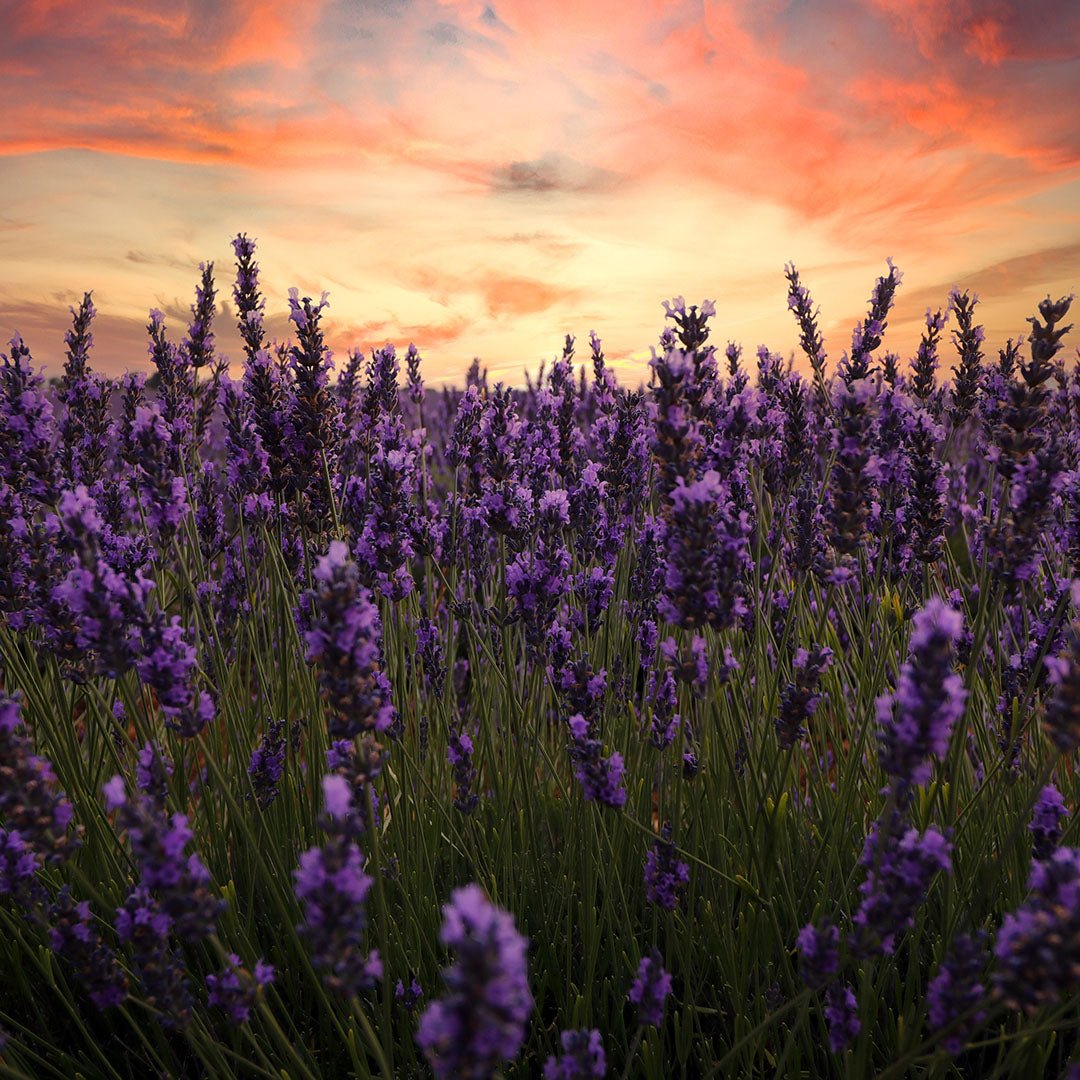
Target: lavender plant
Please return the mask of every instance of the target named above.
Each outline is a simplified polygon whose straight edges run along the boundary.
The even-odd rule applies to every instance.
[[[459,389],[426,382],[420,348],[358,342],[335,379],[327,304],[291,295],[287,321],[270,318],[254,238],[233,240],[242,377],[229,381],[214,328],[217,286],[207,262],[182,337],[154,310],[146,327],[151,375],[109,380],[91,370],[95,307],[88,292],[71,313],[62,374],[47,384],[18,334],[0,361],[0,927],[0,1072],[5,1076],[587,1077],[738,1076],[1058,1076],[1077,1060],[1078,858],[1076,847],[1080,566],[1080,371],[1065,346],[1071,297],[1040,302],[1027,342],[1010,338],[993,363],[969,292],[930,312],[910,368],[885,338],[901,274],[890,263],[838,369],[830,374],[819,313],[793,265],[784,272],[803,357],[713,349],[717,306],[667,301],[646,387],[621,387],[595,334],[581,368],[574,336],[521,387],[494,381],[477,360]],[[937,353],[949,318],[959,357],[951,380]]]

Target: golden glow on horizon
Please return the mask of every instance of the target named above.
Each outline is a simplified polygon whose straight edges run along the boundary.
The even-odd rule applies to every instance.
[[[494,377],[515,382],[573,333],[583,354],[595,328],[620,375],[636,383],[663,322],[662,299],[716,300],[715,341],[739,340],[749,360],[760,343],[786,355],[797,345],[782,269],[794,259],[819,306],[832,363],[838,359],[889,254],[905,274],[884,346],[909,358],[927,305],[943,306],[954,282],[978,291],[990,350],[1023,330],[1039,299],[1080,285],[1080,125],[1068,92],[1080,75],[1080,11],[1065,1],[988,9],[954,0],[824,0],[819,4],[734,2],[545,4],[521,0],[388,0],[360,5],[331,0],[298,8],[283,3],[82,5],[65,2],[20,4],[11,14],[0,86],[17,105],[0,118],[0,249],[7,271],[0,285],[0,333],[23,332],[38,362],[59,365],[68,304],[92,288],[99,311],[93,365],[109,374],[146,364],[144,327],[150,306],[165,309],[172,332],[182,334],[201,259],[216,263],[219,300],[231,303],[233,234],[256,236],[272,331],[284,337],[287,287],[330,292],[327,333],[335,350],[416,341],[430,382],[456,381],[476,354]],[[219,348],[240,355],[230,318],[218,321]]]

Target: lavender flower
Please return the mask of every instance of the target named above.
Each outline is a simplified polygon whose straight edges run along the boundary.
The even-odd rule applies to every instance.
[[[616,395],[613,413],[606,424],[604,416],[597,420],[597,440],[602,448],[603,461],[599,476],[605,490],[609,505],[624,522],[632,518],[637,507],[641,504],[648,489],[649,445],[646,408],[643,395],[619,389]]]
[[[407,987],[401,979],[397,980],[394,992],[395,999],[401,1003],[408,1013],[412,1013],[423,998],[424,994],[422,986],[416,977],[412,976]]]
[[[0,887],[0,891],[12,892],[11,881],[26,882],[43,862],[55,863],[67,856],[78,842],[78,832],[71,829],[73,807],[60,789],[51,762],[35,753],[30,739],[24,734],[20,698],[0,693],[0,820],[5,836],[8,888]]]
[[[139,791],[148,796],[163,807],[169,791],[168,784],[174,770],[173,762],[164,752],[159,744],[147,741],[139,752],[136,769],[136,785]]]
[[[75,483],[93,484],[102,478],[109,435],[111,385],[105,380],[92,376],[89,369],[88,357],[93,341],[90,325],[96,313],[90,293],[86,293],[77,311],[72,308],[73,328],[65,333],[67,352],[59,396],[64,409],[59,426],[60,473]]]
[[[800,345],[809,360],[816,379],[820,384],[823,380],[827,355],[824,348],[823,338],[818,327],[818,321],[821,309],[813,307],[809,291],[801,282],[796,267],[792,263],[785,266],[785,276],[789,284],[788,295],[788,307],[794,314],[800,327]]]
[[[912,927],[917,908],[924,900],[934,873],[951,871],[951,845],[948,839],[935,829],[929,828],[922,834],[910,827],[900,836],[895,825],[875,822],[865,842],[861,863],[867,870],[867,877],[860,889],[863,899],[852,920],[857,930],[856,948],[862,956],[879,950],[887,956],[893,953],[896,934]]]
[[[52,407],[42,388],[42,377],[31,370],[31,355],[22,338],[16,334],[10,341],[10,354],[0,354],[0,482],[26,498],[44,503],[53,502],[57,482],[55,458],[52,453],[55,428]]]
[[[861,325],[857,325],[853,331],[851,356],[841,360],[838,371],[849,389],[859,380],[865,379],[873,373],[869,355],[880,346],[887,323],[887,316],[893,304],[896,290],[901,283],[903,275],[893,264],[891,258],[887,260],[888,274],[878,278],[869,301],[870,305],[867,317]]]
[[[810,923],[800,931],[797,942],[799,953],[799,963],[801,976],[808,987],[815,990],[823,988],[830,983],[839,971],[839,928],[828,922],[819,928]]]
[[[1058,848],[1050,857],[1033,863],[1029,886],[1030,896],[1016,911],[1006,915],[994,945],[997,967],[993,976],[994,997],[1008,1008],[1034,1015],[1042,1006],[1056,1003],[1062,994],[1074,989],[1080,976],[1080,849]]]
[[[1028,829],[1032,836],[1033,859],[1046,859],[1052,856],[1060,841],[1064,826],[1062,821],[1070,815],[1060,792],[1051,784],[1042,788],[1036,801]]]
[[[805,724],[814,715],[821,700],[819,689],[820,678],[832,663],[833,651],[825,646],[813,646],[810,650],[799,648],[793,662],[794,680],[789,682],[781,694],[780,711],[774,722],[780,748],[787,750],[806,734]]]
[[[170,422],[156,403],[150,406],[137,406],[130,430],[130,453],[136,477],[141,509],[149,525],[161,541],[167,542],[174,536],[190,509],[187,488],[180,472],[184,430],[177,419]]]
[[[471,813],[478,807],[479,796],[472,790],[478,776],[473,764],[473,742],[470,735],[452,724],[449,734],[447,750],[448,760],[452,768],[455,789],[453,802],[454,808],[463,813]]]
[[[340,439],[338,405],[329,388],[329,375],[332,365],[320,325],[321,313],[328,301],[326,292],[317,305],[307,297],[300,299],[296,289],[289,289],[290,320],[295,324],[298,342],[289,351],[294,386],[286,414],[284,437],[288,453],[290,489],[305,498],[313,523],[323,523],[328,516],[332,493],[327,487],[325,476],[334,472]]]
[[[836,426],[834,432],[835,461],[830,474],[827,510],[831,544],[840,558],[833,580],[840,582],[848,580],[852,572],[850,563],[861,547],[873,512],[880,466],[872,448],[874,387],[868,380],[861,380],[839,388],[835,398]]]
[[[938,598],[933,598],[915,615],[909,659],[901,669],[895,692],[878,698],[879,750],[881,764],[902,792],[929,779],[931,757],[942,757],[947,749],[954,724],[962,716],[966,695],[961,678],[953,671],[956,643],[963,629],[963,617]]]
[[[214,932],[216,922],[226,904],[212,891],[210,874],[197,854],[184,854],[194,836],[186,816],[178,813],[168,818],[150,796],[142,796],[137,800],[129,799],[121,777],[115,775],[104,787],[107,810],[120,810],[119,821],[126,830],[132,850],[140,869],[140,887],[159,901],[161,911],[180,935],[193,941],[207,937]]]
[[[1074,296],[1070,295],[1053,302],[1049,296],[1037,306],[1043,322],[1033,316],[1027,320],[1032,324],[1032,331],[1028,339],[1031,344],[1032,364],[1036,370],[1029,369],[1025,370],[1025,378],[1029,383],[1045,381],[1048,374],[1045,370],[1061,347],[1061,340],[1072,328],[1071,324],[1063,327],[1057,326],[1067,315]]]
[[[672,989],[672,976],[664,969],[659,951],[654,948],[649,955],[642,958],[628,996],[629,1001],[637,1007],[637,1021],[639,1025],[660,1027],[663,1023],[666,1001]]]
[[[955,314],[958,326],[953,332],[960,358],[955,374],[952,396],[951,416],[955,427],[960,427],[975,408],[981,384],[981,366],[982,354],[980,346],[984,339],[983,327],[974,325],[974,310],[979,297],[954,287],[949,296],[949,310]]]
[[[1061,754],[1070,754],[1080,743],[1080,620],[1075,620],[1070,626],[1067,636],[1066,647],[1056,656],[1046,658],[1045,663],[1052,689],[1046,703],[1042,724],[1051,741]],[[1080,581],[1072,585],[1072,603],[1080,608]]]
[[[381,666],[381,624],[378,612],[367,590],[361,585],[357,565],[349,558],[347,546],[339,540],[330,544],[327,554],[319,559],[314,572],[315,588],[305,595],[305,600],[314,606],[314,615],[306,623],[304,634],[308,660],[320,664],[322,692],[331,707],[330,732],[333,738],[349,738],[366,731],[385,731],[393,724],[395,717],[388,680]]]
[[[49,935],[50,947],[74,972],[94,1005],[101,1010],[121,1004],[127,996],[128,983],[112,949],[103,941],[87,901],[76,902],[72,899],[69,886],[65,885],[61,889],[49,912]]]
[[[211,695],[195,685],[197,656],[177,615],[168,619],[158,611],[148,621],[142,631],[141,652],[135,662],[135,668],[141,680],[154,689],[167,726],[188,738],[198,735],[213,721],[216,711]]]
[[[454,891],[449,905],[445,905],[441,941],[456,952],[456,961],[442,972],[449,994],[430,1004],[421,1017],[416,1038],[438,1080],[490,1077],[501,1063],[514,1059],[523,1043],[526,1023],[533,1005],[526,972],[526,940],[515,928],[512,916],[491,904],[480,887],[474,884]]]
[[[539,502],[533,542],[506,566],[506,582],[507,592],[524,626],[527,646],[533,656],[542,656],[547,651],[553,623],[556,619],[561,599],[568,589],[568,573],[571,557],[563,535],[564,528],[569,522],[569,508],[566,490],[556,489],[544,493]]]
[[[936,457],[936,449],[944,437],[944,430],[924,411],[920,410],[911,417],[907,429],[908,451],[908,490],[903,513],[903,537],[909,557],[919,563],[926,564],[935,562],[943,552],[946,529],[946,491],[947,483],[942,462]]]
[[[373,352],[368,371],[368,386],[365,396],[365,437],[371,442],[359,470],[363,474],[350,477],[345,487],[344,514],[356,531],[355,552],[364,581],[392,600],[400,600],[415,587],[408,563],[416,554],[416,542],[420,537],[420,528],[412,498],[418,488],[417,445],[407,434],[402,420],[397,384],[399,367],[393,345]]]
[[[649,675],[646,694],[648,702],[651,706],[652,714],[650,730],[650,742],[657,750],[662,750],[673,743],[680,721],[677,687],[675,678],[669,667],[658,670],[652,670]]]
[[[927,407],[934,394],[936,386],[936,373],[938,365],[937,349],[939,338],[949,314],[948,310],[943,314],[940,309],[934,314],[928,307],[925,318],[926,329],[922,334],[917,354],[912,363],[912,377],[910,387],[912,396]]]
[[[11,895],[16,897],[27,907],[34,901],[34,879],[40,864],[40,857],[23,838],[18,831],[0,828],[0,896]]]
[[[544,1066],[544,1080],[590,1080],[604,1077],[607,1072],[607,1063],[600,1030],[581,1029],[562,1032],[560,1038],[562,1053],[558,1058],[550,1056]]]
[[[244,368],[243,385],[243,398],[250,409],[252,423],[261,447],[265,454],[271,489],[280,495],[288,484],[286,399],[287,379],[262,344],[264,338],[260,310],[249,308],[245,313],[242,327],[247,355]]]
[[[299,867],[294,873],[296,896],[303,908],[304,920],[299,929],[308,941],[313,964],[322,974],[324,983],[332,990],[348,997],[373,987],[382,976],[382,965],[378,952],[364,953],[367,924],[364,902],[373,880],[364,870],[364,858],[356,843],[344,835],[334,835],[323,846],[310,848],[300,856]],[[338,808],[330,796],[327,801],[330,812]]]
[[[849,987],[838,982],[835,982],[828,987],[825,1015],[828,1026],[830,1050],[834,1053],[841,1053],[851,1044],[861,1031],[861,1023],[858,1017],[858,1005],[854,993]]]
[[[980,1003],[986,995],[986,988],[981,981],[987,955],[985,933],[981,931],[974,934],[964,934],[955,939],[946,958],[927,988],[928,1017],[930,1029],[937,1030],[952,1025],[964,1014]],[[981,1009],[955,1025],[942,1040],[942,1046],[950,1055],[957,1056],[986,1017]]]
[[[254,259],[256,242],[242,233],[236,236],[232,242],[237,264],[237,270],[233,294],[237,312],[237,321],[248,358],[252,358],[263,348],[265,333],[262,323],[265,301],[259,292],[259,268]]]
[[[672,347],[661,356],[655,356],[650,363],[655,377],[654,391],[656,414],[651,448],[660,466],[660,488],[663,493],[670,493],[680,481],[684,484],[691,482],[696,473],[704,441],[694,402],[703,396],[693,355]]]
[[[661,613],[671,622],[690,629],[709,626],[719,630],[731,626],[745,611],[741,577],[749,562],[747,546],[749,522],[745,512],[735,510],[728,490],[715,471],[709,471],[700,480],[687,484],[681,478],[671,493],[671,510],[666,533],[665,591],[660,603]]]
[[[239,1025],[248,1021],[260,988],[274,981],[275,973],[273,966],[258,960],[251,972],[244,968],[238,955],[229,953],[227,966],[219,973],[207,975],[208,1004],[225,1010],[232,1024]]]
[[[251,755],[247,771],[250,778],[255,799],[262,810],[267,810],[277,797],[279,783],[283,774],[286,751],[285,721],[268,720],[267,728]]]
[[[148,447],[155,438],[156,464],[162,473],[168,466],[173,477],[179,472],[193,432],[196,385],[195,375],[187,352],[168,341],[164,313],[157,309],[151,309],[146,329],[151,341],[147,350],[156,369],[159,401],[150,411],[160,420],[150,431],[146,431],[145,414],[141,432],[132,432],[133,439],[140,435]],[[136,420],[140,412],[136,409]]]
[[[123,906],[116,912],[116,929],[120,942],[129,946],[131,954],[131,964],[146,1003],[160,1012],[162,1025],[172,1028],[183,1028],[190,1022],[193,1004],[191,986],[184,963],[172,941],[173,921],[145,886],[139,886],[130,893]]]
[[[675,322],[679,339],[686,351],[691,352],[702,347],[709,336],[708,319],[715,316],[715,305],[713,301],[703,301],[699,309],[697,305],[693,305],[687,310],[683,296],[676,296],[673,301],[664,301],[665,317]]]
[[[417,655],[424,677],[425,688],[435,698],[442,698],[446,675],[446,666],[444,652],[436,624],[427,618],[421,618],[416,625],[416,637]]]
[[[580,714],[574,714],[567,721],[571,736],[570,756],[574,767],[574,775],[582,787],[585,800],[598,802],[611,808],[619,809],[626,803],[626,793],[623,784],[624,764],[622,755],[616,752],[605,758],[602,754],[602,743],[592,735],[589,721]]]
[[[665,826],[661,836],[657,838],[647,854],[644,871],[645,891],[647,900],[667,910],[674,910],[678,903],[678,893],[689,881],[689,865],[677,858],[675,845],[670,841],[671,826]]]

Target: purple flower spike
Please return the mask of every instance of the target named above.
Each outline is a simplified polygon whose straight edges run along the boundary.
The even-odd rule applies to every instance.
[[[953,670],[957,642],[963,630],[963,616],[935,597],[915,616],[909,659],[902,667],[895,692],[878,699],[879,753],[882,766],[903,793],[929,780],[931,758],[945,755],[954,724],[962,716],[967,695],[961,679]]]
[[[1044,729],[1058,752],[1062,754],[1072,753],[1080,744],[1080,618],[1072,622],[1067,631],[1065,647],[1057,656],[1047,657],[1045,663],[1051,686],[1042,722]],[[1080,608],[1080,580],[1072,585],[1072,603]]]
[[[952,1024],[980,1002],[986,996],[986,988],[981,981],[983,970],[988,959],[985,933],[959,935],[952,945],[947,956],[927,988],[928,1016],[930,1029],[940,1029]],[[942,1047],[953,1056],[958,1055],[985,1017],[985,1012],[977,1011],[949,1032],[942,1040]]]
[[[877,950],[889,956],[893,953],[896,934],[912,927],[917,909],[924,900],[934,873],[951,871],[951,844],[943,834],[930,827],[922,834],[912,827],[899,836],[893,829],[876,821],[865,843],[861,863],[868,869],[867,878],[860,888],[863,899],[852,920],[856,928],[856,949],[865,956]]]
[[[820,679],[831,664],[833,655],[832,650],[823,646],[813,646],[810,650],[799,649],[793,661],[794,676],[793,681],[789,682],[781,694],[780,711],[774,722],[778,743],[783,750],[791,749],[806,733],[806,724],[816,711],[821,699],[819,688]]]
[[[69,886],[64,885],[49,912],[49,938],[52,951],[68,963],[75,972],[94,1005],[101,1010],[121,1004],[127,996],[128,983],[111,948],[104,943],[87,901],[77,903],[71,898]]]
[[[275,973],[274,967],[259,960],[252,971],[247,970],[241,965],[240,956],[229,953],[227,967],[219,973],[207,976],[208,1005],[223,1008],[234,1026],[248,1021],[260,988],[274,981]]]
[[[132,968],[139,981],[141,991],[147,1003],[161,1012],[163,1025],[170,1028],[184,1028],[190,1021],[193,1002],[190,983],[185,966],[172,940],[173,920],[144,886],[139,886],[130,893],[124,905],[116,912],[116,928],[119,941],[130,947]]]
[[[567,721],[571,734],[570,756],[574,766],[574,775],[582,787],[585,801],[595,801],[614,809],[620,809],[626,803],[626,792],[623,786],[624,764],[622,755],[616,752],[605,758],[601,741],[593,737],[589,723],[581,714],[576,714]]]
[[[685,886],[689,880],[689,865],[677,858],[675,846],[670,842],[670,827],[658,838],[647,854],[644,873],[646,900],[668,910],[674,910],[678,904],[678,894]]]
[[[364,903],[373,879],[364,872],[364,858],[357,845],[345,836],[334,836],[322,847],[309,849],[301,855],[298,869],[294,872],[295,893],[303,908],[305,920],[299,929],[308,940],[314,966],[322,972],[325,985],[346,997],[373,987],[382,975],[382,964],[377,952],[363,953],[367,922]]]
[[[1069,811],[1065,804],[1061,794],[1053,784],[1044,787],[1040,792],[1033,809],[1032,818],[1028,828],[1032,836],[1033,859],[1046,859],[1052,856],[1060,841],[1064,826],[1063,822],[1069,815]]]
[[[600,1031],[584,1029],[563,1031],[560,1038],[563,1053],[558,1057],[549,1057],[544,1067],[544,1080],[591,1080],[604,1077],[607,1072],[606,1057]]]
[[[666,1002],[672,987],[672,976],[663,968],[661,954],[654,948],[650,954],[642,958],[635,978],[628,995],[629,1002],[637,1006],[638,1023],[643,1026],[662,1026]]]
[[[343,541],[333,541],[327,554],[319,559],[314,574],[315,588],[305,594],[305,601],[314,604],[315,614],[309,618],[302,608],[300,621],[306,625],[304,635],[308,660],[320,664],[323,695],[331,707],[330,732],[334,739],[348,739],[364,732],[383,731],[391,727],[395,718],[389,683],[383,670],[381,649],[382,629],[378,611],[367,589],[362,586],[358,569]]]
[[[525,1026],[534,1003],[527,980],[526,957],[527,940],[515,928],[512,916],[490,903],[480,886],[473,884],[454,891],[450,904],[445,906],[441,941],[456,952],[456,962],[442,972],[449,994],[429,1006],[421,1018],[416,1038],[438,1080],[490,1077],[499,1065],[516,1057],[524,1040]]]
[[[1063,994],[1075,988],[1080,972],[1080,849],[1059,848],[1047,859],[1033,863],[1029,887],[1031,896],[1014,912],[1006,915],[994,945],[997,968],[993,977],[993,995],[1009,1009],[1022,1009],[1031,1017],[1044,1006],[1056,1003]]]
[[[285,722],[270,720],[266,731],[252,753],[247,770],[251,781],[255,799],[261,809],[266,810],[277,797],[279,790],[278,786],[284,772],[286,749]]]
[[[130,845],[141,870],[140,888],[155,896],[164,915],[182,936],[191,941],[201,940],[214,932],[216,921],[226,905],[212,888],[210,874],[197,854],[187,854],[186,850],[194,836],[185,815],[176,814],[169,818],[152,796],[142,795],[137,799],[129,798],[115,776],[105,787],[107,808],[120,810],[119,823],[126,829]]]
[[[136,770],[136,785],[140,792],[151,797],[160,805],[164,805],[168,792],[169,778],[173,775],[174,767],[172,762],[157,743],[147,742],[139,752]],[[119,780],[123,784],[119,777],[113,777],[111,784]],[[107,793],[107,801],[110,801]]]
[[[839,928],[829,922],[819,928],[810,923],[799,933],[797,942],[799,953],[801,975],[807,986],[812,989],[822,989],[835,977],[839,970]]]
[[[17,891],[16,886],[29,886],[32,875],[43,862],[55,863],[66,857],[78,842],[78,833],[70,828],[73,816],[73,807],[57,784],[57,779],[50,761],[34,753],[32,740],[24,733],[20,698],[0,693],[0,821],[4,834],[0,892]]]
[[[828,1026],[830,1050],[834,1053],[843,1052],[854,1040],[861,1030],[861,1023],[858,1017],[858,1004],[853,991],[848,987],[839,983],[833,983],[828,989],[825,1015]]]
[[[671,492],[671,512],[667,527],[664,589],[659,611],[671,622],[690,629],[708,626],[721,630],[730,627],[746,610],[742,594],[742,575],[749,562],[747,543],[750,527],[747,512],[736,509],[730,492],[716,471],[709,471],[699,480],[686,484],[681,477]]]

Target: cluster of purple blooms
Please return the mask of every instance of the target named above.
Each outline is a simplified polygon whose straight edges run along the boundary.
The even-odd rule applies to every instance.
[[[544,1080],[591,1080],[607,1076],[606,1056],[600,1031],[596,1029],[563,1031],[560,1038],[562,1053],[557,1057],[553,1056],[548,1059],[544,1068]]]
[[[323,778],[323,792],[326,812],[324,822],[329,836],[323,845],[311,848],[301,854],[298,868],[294,873],[296,897],[302,907],[303,919],[300,929],[307,939],[313,963],[330,989],[348,997],[375,986],[382,979],[383,967],[378,951],[365,949],[368,923],[365,904],[373,880],[365,868],[365,858],[356,841],[355,806],[351,787],[341,775],[331,774]]]
[[[416,1038],[437,1078],[489,1078],[501,1064],[517,1056],[525,1037],[526,1025],[533,1007],[526,962],[527,940],[516,930],[512,916],[493,905],[477,884],[455,890],[444,910],[444,921],[440,937],[444,945],[455,953],[455,961],[442,972],[447,993],[432,1002],[421,1016]]]
[[[914,618],[910,646],[910,659],[902,666],[894,693],[881,697],[877,704],[880,761],[892,784],[898,799],[904,800],[913,788],[926,783],[930,779],[931,761],[945,756],[954,726],[962,716],[967,695],[961,678],[954,670],[956,644],[963,629],[963,616],[935,597]]]
[[[246,1023],[256,1002],[259,989],[275,980],[275,969],[261,960],[256,962],[253,970],[249,971],[242,966],[240,957],[234,953],[228,955],[228,964],[220,973],[207,976],[208,1004],[222,1008],[234,1024]]]
[[[334,738],[351,738],[364,732],[385,732],[393,726],[395,716],[390,687],[381,663],[382,628],[378,609],[360,580],[359,569],[342,541],[333,541],[314,569],[315,586],[304,599],[311,604],[313,615],[302,609],[297,618],[303,627],[308,660],[319,664],[322,689],[331,712],[330,733]]]
[[[673,982],[672,976],[664,968],[661,955],[658,950],[654,949],[642,958],[628,995],[628,1000],[635,1006],[638,1023],[643,1026],[659,1027],[663,1022],[667,999],[671,993]]]
[[[646,900],[670,911],[677,908],[680,890],[689,882],[689,865],[677,857],[675,845],[670,840],[671,828],[667,825],[647,853],[644,874]]]

